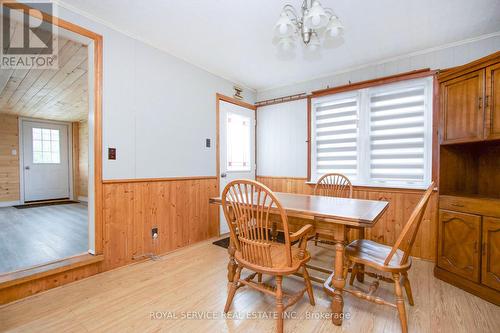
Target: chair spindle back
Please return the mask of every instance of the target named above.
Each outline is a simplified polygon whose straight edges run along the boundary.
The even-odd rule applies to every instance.
[[[230,229],[230,235],[231,239],[235,245],[237,251],[241,251],[243,259],[255,265],[267,267],[272,267],[271,245],[275,243],[271,240],[270,232],[271,228],[270,214],[280,215],[284,234],[285,244],[284,249],[287,266],[291,266],[292,262],[287,216],[279,201],[271,190],[261,183],[251,180],[238,179],[227,184],[222,193],[222,205],[225,217]]]
[[[353,192],[353,188],[351,183],[349,179],[345,176],[341,174],[335,173],[329,173],[331,174],[326,174],[319,178],[316,185],[314,189],[314,195],[322,195],[335,197],[352,198]]]
[[[432,182],[413,211],[408,221],[404,227],[398,238],[396,242],[392,248],[384,263],[385,265],[389,264],[393,256],[399,248],[402,250],[404,254],[400,262],[401,265],[406,264],[410,255],[411,250],[415,240],[431,195],[434,188],[434,182]]]

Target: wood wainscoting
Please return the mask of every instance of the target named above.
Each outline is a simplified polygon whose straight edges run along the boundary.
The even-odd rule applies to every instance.
[[[417,190],[386,188],[358,187],[354,186],[353,198],[376,200],[384,200],[389,202],[389,207],[382,217],[377,223],[375,227],[365,231],[365,237],[378,242],[392,246],[400,233],[413,210],[423,194],[425,190]],[[414,245],[411,254],[416,257],[428,260],[435,261],[436,257],[437,221],[438,221],[437,210],[437,193],[433,193],[428,206]],[[267,177],[261,176],[257,176],[257,180],[269,187],[272,191],[306,194],[313,194],[314,185],[306,183],[307,178]],[[349,239],[355,239],[357,231],[352,230],[349,235]]]
[[[103,190],[104,196],[104,251],[105,257],[104,264],[107,270],[130,263],[136,258],[150,254],[159,255],[218,235],[218,208],[209,205],[209,198],[217,195],[217,177],[202,178],[143,181],[120,183],[106,183]],[[158,228],[158,239],[152,239],[152,227]]]
[[[19,128],[18,117],[16,116],[0,114],[0,202],[15,202],[20,199],[19,180]],[[15,150],[17,154],[13,155],[13,150]]]
[[[209,198],[217,196],[217,177],[208,177],[123,180],[103,181],[103,260],[66,271],[12,285],[0,290],[0,305],[43,291],[91,276],[98,273],[143,260],[152,255],[160,255],[214,237],[218,235],[218,207],[209,204]],[[153,239],[151,230],[154,226],[158,228],[158,238]]]

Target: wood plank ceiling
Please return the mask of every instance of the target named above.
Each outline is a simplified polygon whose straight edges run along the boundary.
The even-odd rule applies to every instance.
[[[58,38],[58,53],[59,69],[0,69],[0,114],[6,114],[43,119],[73,122],[87,120],[88,114],[88,47],[80,42],[73,41],[59,35],[53,38]],[[17,31],[21,30],[22,26],[18,24],[11,28],[11,32],[15,36]]]

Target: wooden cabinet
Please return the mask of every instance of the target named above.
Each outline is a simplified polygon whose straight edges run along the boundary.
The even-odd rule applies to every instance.
[[[500,51],[491,55],[461,66],[441,71],[438,75],[440,112],[439,119],[440,142],[439,151],[439,215],[437,245],[437,262],[434,271],[436,277],[500,306],[500,66]]]
[[[441,125],[440,127],[441,143],[446,144],[464,143],[500,139],[500,52],[488,56],[466,65],[444,71],[438,75],[440,86]]]
[[[483,231],[482,238],[483,242],[482,249],[482,263],[481,282],[485,285],[500,291],[500,218],[484,217],[483,220]]]
[[[438,259],[438,264],[441,268],[475,282],[479,282],[480,270],[480,253],[479,249],[481,242],[481,217],[476,215],[444,210],[440,210],[439,215],[439,230]]]
[[[486,80],[485,103],[485,107],[486,111],[485,116],[485,137],[488,139],[500,139],[500,63],[486,67]]]
[[[483,139],[484,123],[484,106],[483,99],[485,70],[479,70],[445,82],[441,86],[443,127],[442,130],[442,137],[443,143],[450,143],[468,141],[475,141]]]

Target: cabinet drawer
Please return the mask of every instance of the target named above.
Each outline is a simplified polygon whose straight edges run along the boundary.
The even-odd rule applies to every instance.
[[[481,216],[439,209],[439,228],[438,251],[438,266],[448,271],[475,282],[479,282],[480,276]]]
[[[456,211],[474,214],[486,216],[500,217],[500,200],[498,199],[477,198],[471,197],[463,197],[455,196],[441,195],[439,199],[439,208],[447,210]]]

